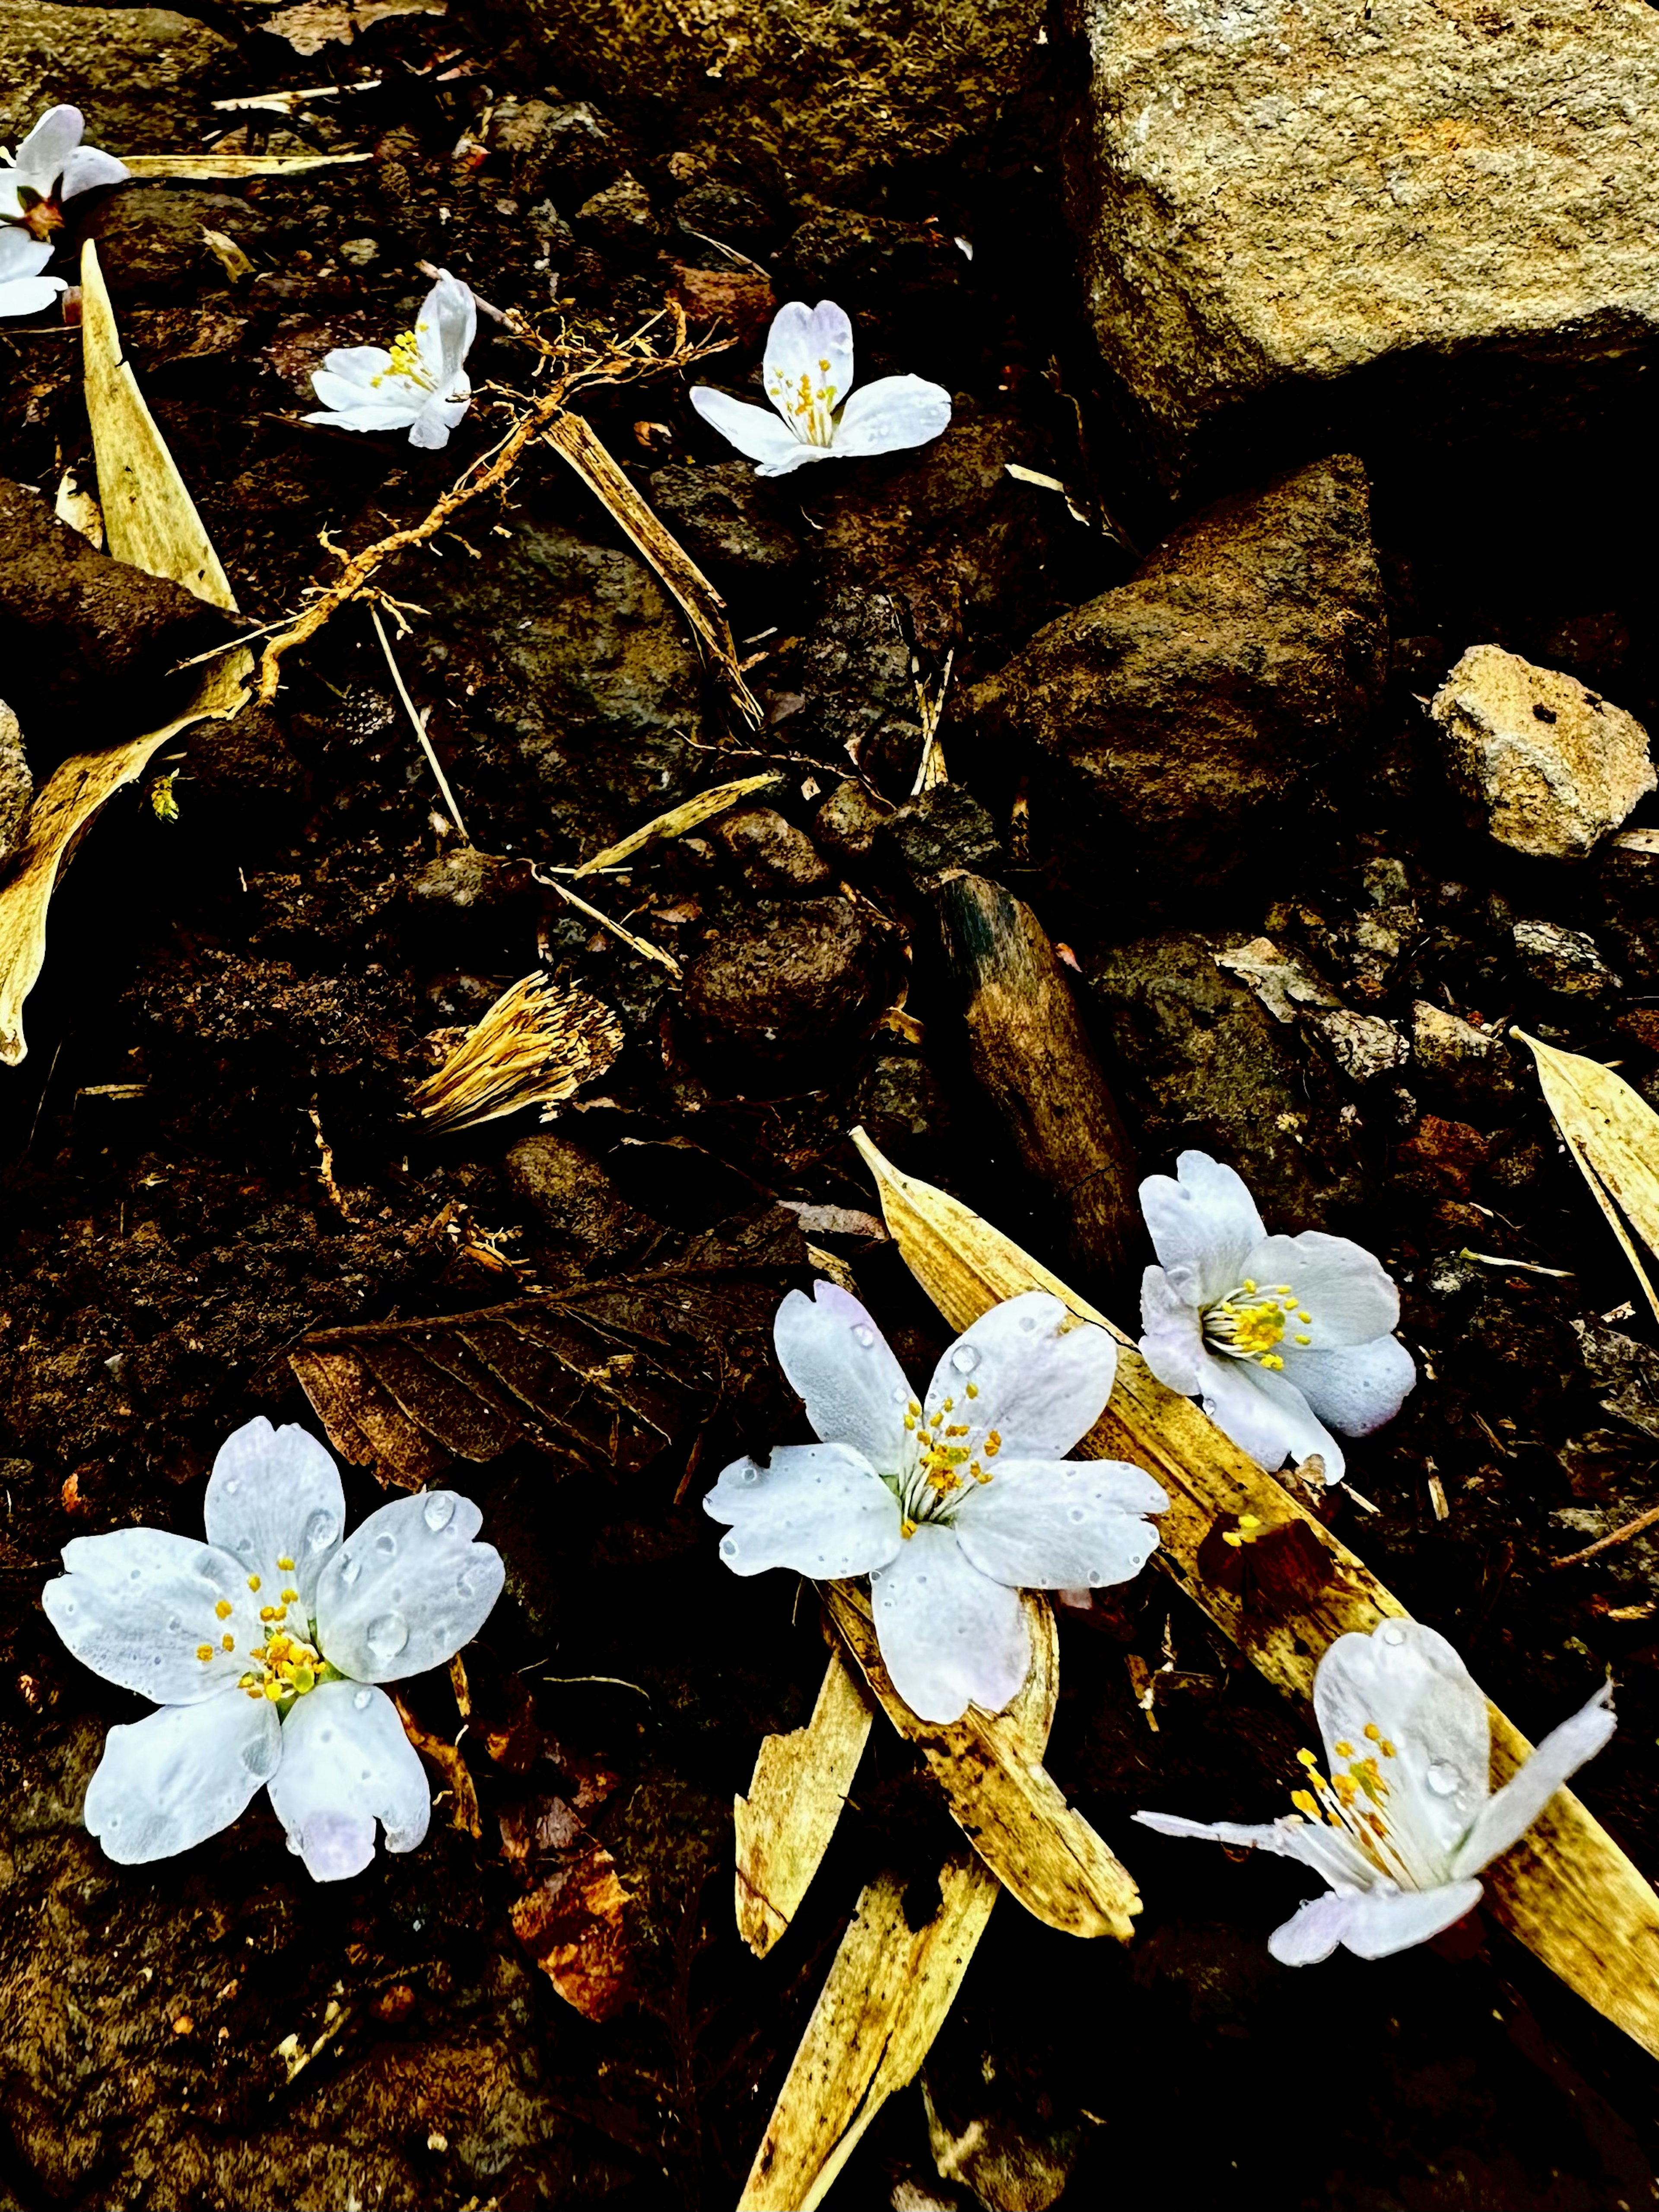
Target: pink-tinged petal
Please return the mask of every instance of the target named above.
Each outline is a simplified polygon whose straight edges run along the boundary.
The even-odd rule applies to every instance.
[[[747,1576],[781,1566],[817,1580],[842,1579],[886,1565],[900,1548],[901,1511],[896,1498],[860,1454],[846,1444],[775,1448],[765,1468],[747,1458],[729,1465],[703,1501],[705,1510],[732,1532],[720,1542],[720,1557],[733,1571]]]
[[[170,1532],[137,1528],[72,1540],[62,1553],[67,1574],[45,1586],[43,1607],[63,1642],[78,1660],[107,1680],[166,1705],[194,1704],[212,1698],[235,1682],[248,1663],[245,1655],[264,1639],[253,1596],[239,1561],[227,1552]],[[235,1648],[228,1654],[222,1646],[228,1634]],[[216,1609],[222,1601],[230,1609],[222,1617]],[[210,1652],[205,1662],[197,1656],[203,1647]]]
[[[1199,1306],[1224,1296],[1245,1279],[1248,1254],[1265,1239],[1265,1229],[1247,1187],[1235,1170],[1197,1150],[1180,1154],[1176,1178],[1156,1176],[1143,1180],[1139,1192],[1141,1207],[1158,1257],[1175,1291]]]
[[[1168,1510],[1166,1492],[1139,1468],[1114,1461],[1011,1461],[1003,1455],[988,1483],[971,1482],[951,1518],[963,1553],[981,1572],[1012,1587],[1052,1589],[1106,1587],[1133,1578],[1158,1547],[1158,1531],[1143,1516]]]
[[[1315,1351],[1354,1346],[1389,1334],[1399,1324],[1399,1291],[1376,1257],[1350,1240],[1316,1231],[1265,1238],[1248,1256],[1246,1277],[1263,1285],[1288,1285],[1310,1317],[1304,1324],[1293,1315],[1287,1319],[1286,1345],[1297,1335],[1307,1334]]]
[[[1340,1480],[1346,1471],[1346,1459],[1334,1437],[1319,1422],[1299,1392],[1283,1373],[1267,1370],[1253,1361],[1227,1359],[1206,1353],[1207,1365],[1199,1396],[1204,1411],[1228,1437],[1268,1471],[1278,1471],[1287,1461],[1300,1464],[1316,1452],[1322,1458],[1327,1485]]]
[[[709,386],[699,386],[690,388],[687,397],[697,413],[744,455],[772,470],[786,468],[799,458],[810,458],[819,450],[802,446],[786,425],[769,411]]]
[[[928,1522],[902,1543],[892,1562],[871,1574],[872,1610],[882,1657],[896,1690],[921,1719],[944,1725],[959,1720],[971,1702],[991,1712],[1003,1710],[1023,1686],[1030,1663],[1029,1637],[1018,1593],[980,1573],[963,1554],[952,1531],[941,1524]]]
[[[423,369],[441,399],[464,396],[467,388],[462,368],[476,337],[477,313],[473,295],[465,283],[447,275],[434,285],[420,308],[416,327],[416,350]]]
[[[851,325],[843,310],[831,301],[823,301],[812,308],[798,301],[781,307],[769,331],[762,368],[766,395],[798,437],[826,449],[831,442],[834,411],[846,398],[854,382],[854,348]]]
[[[1142,1309],[1143,1334],[1139,1349],[1155,1376],[1167,1387],[1188,1396],[1198,1396],[1203,1389],[1211,1359],[1204,1341],[1199,1309],[1176,1290],[1162,1267],[1147,1267],[1142,1276]]]
[[[204,1501],[204,1521],[209,1542],[240,1561],[244,1575],[258,1574],[265,1594],[297,1588],[309,1618],[321,1569],[344,1533],[345,1504],[339,1473],[331,1455],[317,1440],[295,1424],[275,1429],[265,1417],[258,1417],[231,1434],[216,1457]],[[291,1561],[289,1569],[278,1569],[279,1559]]]
[[[270,1801],[294,1850],[317,1881],[346,1879],[366,1869],[374,1856],[376,1820],[384,1825],[386,1849],[394,1853],[412,1850],[426,1835],[431,1810],[430,1791],[418,1757],[407,1738],[395,1706],[382,1691],[344,1681],[324,1684],[297,1699],[283,1726],[283,1760],[270,1784]]]
[[[10,318],[33,314],[51,307],[67,288],[64,281],[57,278],[32,277],[9,280],[0,279],[0,317]]]
[[[318,1642],[324,1656],[341,1673],[366,1683],[393,1681],[447,1663],[480,1630],[504,1587],[504,1565],[495,1547],[473,1541],[483,1522],[479,1508],[471,1498],[442,1490],[398,1498],[369,1516],[329,1559],[318,1582],[315,1616]]]
[[[930,1417],[950,1404],[948,1423],[970,1430],[963,1442],[975,1454],[987,1431],[1000,1437],[994,1451],[1012,1459],[1060,1459],[1095,1425],[1109,1397],[1115,1372],[1116,1347],[1108,1333],[1092,1323],[1073,1322],[1062,1302],[1047,1291],[1033,1291],[1000,1303],[975,1321],[942,1356],[930,1383],[923,1410]]]
[[[73,106],[59,105],[48,111],[17,148],[15,166],[19,177],[49,198],[82,139],[84,125],[82,112]]]
[[[143,1864],[186,1850],[233,1823],[277,1768],[283,1744],[275,1708],[268,1700],[231,1688],[199,1705],[165,1706],[138,1723],[112,1728],[87,1792],[83,1820],[108,1857],[120,1864]]]
[[[1419,1886],[1444,1878],[1455,1850],[1489,1796],[1490,1742],[1486,1701],[1454,1647],[1442,1635],[1416,1621],[1386,1620],[1370,1634],[1349,1633],[1337,1638],[1322,1656],[1315,1677],[1314,1705],[1328,1761],[1340,1769],[1350,1761],[1337,1747],[1346,1744],[1357,1758],[1374,1756],[1387,1791],[1383,1814]]]
[[[1485,1803],[1454,1857],[1451,1872],[1459,1876],[1474,1875],[1520,1839],[1571,1776],[1603,1748],[1614,1732],[1615,1722],[1610,1704],[1611,1686],[1604,1683],[1578,1712],[1548,1734],[1508,1782]]]
[[[913,1394],[902,1370],[867,1310],[856,1297],[825,1280],[818,1280],[810,1298],[799,1291],[787,1293],[775,1322],[775,1349],[785,1377],[805,1405],[808,1421],[822,1441],[849,1445],[879,1473],[897,1475],[908,1462],[908,1442],[903,1424]]]
[[[1306,1351],[1282,1344],[1285,1376],[1302,1394],[1318,1419],[1348,1436],[1366,1436],[1395,1417],[1418,1379],[1412,1355],[1395,1336],[1382,1336],[1370,1342],[1340,1350]]]
[[[128,180],[131,173],[121,161],[99,149],[78,146],[64,164],[58,197],[61,204],[91,190],[111,186]]]
[[[910,374],[883,378],[854,392],[843,408],[834,432],[833,450],[839,458],[858,458],[919,447],[939,436],[949,426],[951,415],[951,398],[941,386]]]

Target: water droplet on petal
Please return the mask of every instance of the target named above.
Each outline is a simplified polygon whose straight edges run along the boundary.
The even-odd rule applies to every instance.
[[[384,1558],[389,1559],[396,1555],[398,1548],[397,1538],[388,1531],[382,1531],[374,1540],[374,1548],[378,1554]]]
[[[759,1480],[759,1469],[751,1463],[745,1466],[743,1470],[742,1480],[744,1484],[753,1484]]]
[[[226,1496],[235,1496],[240,1491],[241,1485],[240,1476],[231,1476],[225,1482],[223,1486]]]
[[[1079,1506],[1070,1509],[1069,1518],[1073,1524],[1080,1524],[1085,1522],[1086,1516],[1085,1510]]]
[[[372,1779],[372,1770],[365,1768],[360,1771],[360,1781],[363,1784],[367,1784]]]
[[[182,1626],[181,1617],[176,1613],[169,1617],[167,1624],[169,1633],[178,1633]]]
[[[448,1526],[453,1518],[455,1501],[452,1494],[435,1492],[427,1498],[422,1507],[422,1519],[426,1527],[434,1532],[441,1531]]]
[[[869,1325],[861,1323],[854,1326],[851,1333],[855,1341],[861,1348],[867,1349],[872,1348],[876,1342],[876,1332]]]
[[[1381,1641],[1386,1645],[1397,1648],[1404,1644],[1407,1639],[1405,1629],[1399,1625],[1390,1623],[1380,1631]]]
[[[234,1547],[238,1553],[246,1556],[252,1553],[254,1547],[254,1540],[252,1536],[245,1536],[236,1540]]]
[[[338,1523],[333,1515],[319,1510],[310,1516],[306,1524],[304,1535],[307,1547],[313,1551],[320,1551],[327,1548],[336,1541],[339,1532]]]
[[[355,1709],[361,1711],[367,1710],[372,1701],[372,1692],[367,1688],[361,1688],[354,1693],[353,1703]]]
[[[739,1547],[735,1538],[729,1535],[721,1540],[719,1548],[720,1556],[728,1560],[736,1559],[739,1553]]]
[[[1435,1760],[1429,1765],[1425,1775],[1426,1785],[1431,1793],[1441,1797],[1448,1797],[1455,1794],[1461,1785],[1462,1778],[1458,1771],[1446,1760]]]
[[[349,1586],[354,1584],[358,1579],[362,1571],[362,1562],[355,1557],[349,1557],[343,1562],[340,1571],[341,1580]]]
[[[981,1354],[975,1346],[960,1343],[950,1353],[950,1364],[957,1373],[966,1374],[972,1372],[981,1363]]]
[[[409,1641],[409,1627],[403,1615],[396,1612],[391,1612],[372,1621],[367,1629],[365,1640],[369,1651],[376,1659],[385,1660],[393,1658],[404,1650]]]
[[[268,1778],[275,1771],[281,1756],[280,1737],[271,1741],[262,1736],[242,1745],[240,1754],[242,1764],[249,1772],[262,1780]]]
[[[1105,1578],[1103,1571],[1097,1569],[1089,1571],[1088,1583],[1092,1587],[1099,1587],[1103,1584]]]
[[[907,1405],[911,1395],[908,1383],[902,1382],[894,1386],[890,1395],[891,1402],[895,1405],[902,1407]]]

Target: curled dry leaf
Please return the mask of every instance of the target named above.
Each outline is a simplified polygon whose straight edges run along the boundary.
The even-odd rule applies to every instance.
[[[1659,1318],[1659,1297],[1626,1229],[1627,1221],[1650,1254],[1659,1255],[1659,1116],[1614,1070],[1584,1056],[1563,1051],[1516,1030],[1511,1033],[1533,1050],[1543,1093],[1568,1148],[1630,1261],[1650,1308]]]
[[[591,1840],[512,1905],[509,1917],[515,1933],[566,2002],[588,2019],[601,2022],[611,2017],[625,2000],[629,1962],[625,1923],[628,1899],[610,1853]]]
[[[450,1796],[450,1824],[478,1840],[483,1832],[476,1788],[458,1744],[424,1728],[416,1718],[404,1698],[394,1692],[392,1697],[408,1739],[416,1750],[432,1760],[440,1770]]]
[[[1146,1469],[1171,1495],[1154,1561],[1182,1584],[1270,1681],[1308,1700],[1319,1656],[1343,1632],[1364,1632],[1406,1611],[1364,1564],[1188,1401],[1158,1384],[1122,1332],[1113,1329],[1121,1347],[1113,1399],[1079,1454],[1126,1459]],[[1486,1872],[1486,1906],[1577,1993],[1659,2057],[1659,1894],[1572,1793],[1560,1790],[1524,1838]],[[876,1182],[890,1231],[916,1279],[953,1328],[963,1328],[994,1304],[1034,1287],[1048,1289],[1081,1318],[1112,1325],[1052,1273],[959,1201],[893,1167],[859,1130],[854,1138]],[[1263,1536],[1299,1522],[1296,1537],[1268,1545],[1256,1571],[1230,1589],[1212,1577],[1201,1556],[1217,1526],[1237,1532],[1243,1523]],[[1501,1711],[1491,1706],[1493,1788],[1509,1779],[1532,1748]]]

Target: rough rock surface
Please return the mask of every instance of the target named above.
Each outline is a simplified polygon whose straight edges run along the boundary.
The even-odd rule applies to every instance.
[[[1524,854],[1570,860],[1585,857],[1602,836],[1620,825],[1638,802],[1657,786],[1646,732],[1639,722],[1569,675],[1543,669],[1493,644],[1466,651],[1435,696],[1431,712],[1448,738],[1455,775],[1484,810],[1493,837]]]
[[[1073,183],[1095,325],[1102,349],[1176,472],[1218,416],[1267,395],[1303,404],[1328,381],[1370,366],[1487,350],[1537,359],[1571,349],[1577,374],[1653,338],[1659,319],[1659,268],[1652,247],[1652,204],[1659,162],[1659,16],[1641,0],[1548,0],[1516,10],[1402,0],[1357,10],[1344,1],[1081,0],[1092,72],[1090,112],[1074,151]],[[1527,406],[1528,378],[1506,385],[1512,404]]]
[[[1385,678],[1386,640],[1382,589],[1369,529],[1366,473],[1353,458],[1331,458],[1204,513],[1166,540],[1130,582],[1048,625],[1010,665],[971,695],[987,757],[1016,748],[1029,773],[1032,855],[1073,857],[1080,890],[1150,910],[1178,909],[1243,874],[1265,882],[1277,856],[1298,836],[1344,754],[1364,728]]]
[[[235,50],[228,40],[186,15],[161,9],[35,4],[30,0],[0,0],[0,77],[8,129],[20,137],[41,112],[58,101],[79,105],[86,117],[88,142],[118,152],[178,150],[195,142],[180,125],[209,94],[208,80],[235,64]]]
[[[845,1043],[867,1008],[878,953],[875,929],[862,909],[842,897],[824,897],[750,908],[730,929],[709,937],[685,976],[684,1007],[708,1042],[768,1064],[791,1063],[810,1049],[827,1053]]]
[[[655,0],[534,0],[505,13],[515,33],[529,32],[562,82],[591,90],[652,143],[683,149],[722,168],[736,158],[793,193],[841,192],[976,146],[1034,77],[1043,20],[1042,0],[924,0],[896,10],[879,0],[839,0],[829,9],[800,0],[705,0],[695,9]]]
[[[4,701],[0,701],[0,859],[13,848],[33,794],[33,777],[25,754],[20,726],[14,712]]]

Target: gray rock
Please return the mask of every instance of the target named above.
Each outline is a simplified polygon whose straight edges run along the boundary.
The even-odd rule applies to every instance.
[[[881,827],[877,843],[916,893],[932,892],[950,875],[963,872],[997,874],[1004,863],[1003,844],[993,819],[979,800],[964,787],[947,782],[933,787],[898,809]]]
[[[1546,992],[1562,999],[1597,1000],[1620,988],[1620,979],[1606,966],[1594,941],[1588,934],[1542,921],[1522,921],[1513,925],[1513,942],[1520,966],[1529,981]]]
[[[489,149],[505,163],[510,190],[528,200],[550,196],[573,203],[585,199],[619,175],[625,165],[625,150],[613,127],[586,101],[553,102],[533,99],[504,100],[494,111],[489,133]]]
[[[720,1055],[720,1073],[725,1074],[732,1054],[778,1068],[838,1054],[865,1021],[878,963],[879,941],[875,927],[863,909],[842,896],[750,907],[726,930],[707,939],[685,975],[684,1006],[705,1042]]]
[[[1419,1000],[1413,1006],[1412,1041],[1416,1066],[1425,1083],[1440,1102],[1451,1104],[1464,1116],[1479,1118],[1482,1109],[1507,1107],[1518,1091],[1506,1049],[1498,1038],[1427,1001]]]
[[[1559,0],[1480,17],[1426,0],[1391,0],[1370,10],[1329,0],[1297,6],[1166,4],[1166,0],[1079,0],[1093,71],[1089,116],[1078,137],[1073,185],[1099,345],[1175,474],[1200,443],[1217,446],[1242,403],[1273,399],[1286,415],[1326,404],[1333,381],[1377,365],[1391,373],[1424,362],[1443,385],[1447,356],[1507,356],[1506,403],[1525,413],[1535,399],[1532,369],[1571,349],[1574,373],[1651,343],[1659,319],[1659,269],[1650,236],[1659,151],[1659,16],[1647,7]]]
[[[626,174],[592,195],[578,208],[573,219],[577,233],[586,242],[625,253],[641,253],[653,251],[661,231],[648,194],[635,177]]]
[[[1601,838],[1620,825],[1640,799],[1658,787],[1644,726],[1571,676],[1543,669],[1492,644],[1466,651],[1434,697],[1430,713],[1446,735],[1455,778],[1483,811],[1493,837],[1528,854],[1570,860],[1589,855]]]
[[[1129,582],[1048,625],[1008,666],[975,690],[969,703],[988,756],[1019,755],[1029,773],[1033,861],[1062,856],[1080,893],[1154,912],[1182,908],[1242,875],[1265,888],[1365,727],[1385,678],[1386,635],[1382,588],[1370,534],[1366,474],[1358,459],[1337,456],[1279,479],[1262,491],[1219,503],[1172,535]]]
[[[656,1225],[618,1192],[602,1161],[590,1152],[554,1131],[543,1130],[521,1139],[508,1149],[502,1162],[514,1193],[532,1212],[556,1244],[594,1264],[614,1263],[623,1252],[648,1238]]]
[[[264,259],[260,244],[270,225],[260,208],[222,191],[181,189],[165,184],[130,185],[112,194],[94,210],[86,228],[98,241],[100,263],[113,299],[153,304],[198,300],[204,293],[223,296],[229,281],[204,240],[204,228],[228,235],[257,261]]]
[[[761,588],[791,573],[802,557],[799,537],[787,519],[787,507],[777,488],[757,477],[752,464],[744,459],[709,465],[672,464],[654,471],[648,482],[653,506],[696,561],[720,580]]]
[[[820,805],[814,824],[817,841],[821,848],[849,870],[856,870],[870,861],[879,830],[890,817],[893,809],[876,797],[861,781],[849,778],[839,783]]]
[[[1043,0],[921,0],[896,11],[880,0],[842,0],[831,9],[796,0],[707,0],[693,9],[667,0],[496,0],[494,11],[509,34],[533,40],[555,72],[604,88],[605,105],[655,146],[675,149],[721,174],[739,163],[793,197],[854,192],[896,171],[911,172],[980,146],[999,116],[1033,85],[1042,56]]]
[[[1323,1040],[1338,1069],[1352,1084],[1362,1085],[1394,1073],[1410,1057],[1410,1046],[1396,1024],[1377,1016],[1340,1008],[1316,1011],[1305,1017],[1309,1024]]]
[[[86,117],[88,142],[112,153],[179,150],[194,143],[190,120],[205,111],[205,102],[237,66],[236,49],[227,38],[181,14],[159,9],[50,4],[50,0],[0,0],[0,86],[3,86],[5,137],[13,146],[49,106],[62,102],[77,105]]]

